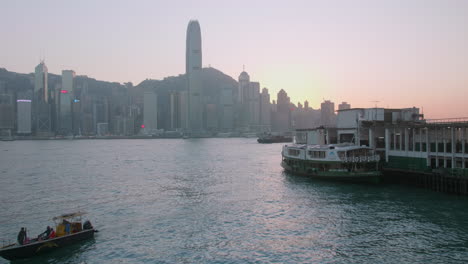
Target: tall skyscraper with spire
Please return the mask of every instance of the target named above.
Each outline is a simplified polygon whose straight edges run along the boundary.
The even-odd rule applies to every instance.
[[[49,101],[50,97],[50,93],[48,87],[48,70],[43,60],[35,68],[35,75],[33,105],[33,113],[32,117],[33,121],[35,134],[39,136],[50,136],[52,132],[52,126],[51,105]]]
[[[203,130],[203,123],[202,119],[203,115],[202,94],[202,82],[201,78],[202,62],[201,32],[199,22],[196,20],[191,20],[188,25],[186,40],[186,72],[188,88],[188,130],[193,131],[199,131]]]
[[[37,99],[42,102],[46,102],[47,103],[49,98],[48,89],[48,69],[45,64],[43,60],[35,67],[35,75],[34,92],[36,96]]]

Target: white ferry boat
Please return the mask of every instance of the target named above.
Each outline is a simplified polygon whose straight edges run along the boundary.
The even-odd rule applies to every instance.
[[[375,154],[374,150],[366,146],[357,146],[351,143],[331,144],[327,144],[327,138],[325,129],[311,129],[307,130],[300,130],[296,131],[294,144],[284,145],[282,151],[282,159],[281,166],[288,172],[310,176],[318,178],[349,181],[356,181],[375,182],[379,181],[381,174],[379,166],[380,156]]]

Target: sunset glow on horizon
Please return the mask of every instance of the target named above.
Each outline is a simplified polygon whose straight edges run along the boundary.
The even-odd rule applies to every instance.
[[[148,78],[156,79],[183,74],[185,70],[185,37],[187,25],[191,18],[200,21],[202,40],[203,66],[215,68],[237,80],[244,65],[252,80],[269,89],[272,100],[276,100],[276,95],[281,88],[286,91],[294,104],[307,100],[316,110],[324,99],[333,101],[336,106],[344,100],[354,107],[386,107],[390,108],[417,107],[422,108],[426,118],[468,117],[465,95],[468,91],[468,1],[454,0],[374,1],[370,0],[350,1],[213,1],[77,1],[73,1],[47,1],[10,1],[2,3],[2,10],[0,34],[3,41],[0,51],[0,68],[23,73],[32,73],[40,58],[45,58],[49,73],[60,74],[63,69],[72,69],[79,75],[85,75],[99,80],[138,83]]]

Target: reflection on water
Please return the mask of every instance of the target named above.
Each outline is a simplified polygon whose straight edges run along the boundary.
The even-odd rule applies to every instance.
[[[175,139],[171,140],[74,140],[66,141],[15,141],[0,145],[0,190],[2,201],[0,205],[0,238],[15,238],[20,226],[27,226],[32,233],[41,233],[52,216],[79,208],[88,211],[90,220],[100,231],[93,242],[88,242],[33,259],[39,263],[226,263],[271,262],[294,263],[331,262],[335,263],[428,262],[452,263],[468,260],[468,202],[466,198],[395,185],[371,184],[355,184],[320,181],[283,172],[279,165],[280,161],[281,144],[259,145],[253,139],[203,139],[189,140]]]

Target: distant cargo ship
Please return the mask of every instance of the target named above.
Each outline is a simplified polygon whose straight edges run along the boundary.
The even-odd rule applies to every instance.
[[[292,136],[281,135],[277,135],[267,134],[259,137],[257,140],[258,143],[285,143],[292,142],[293,140]]]

